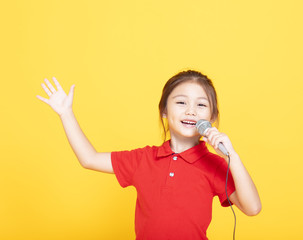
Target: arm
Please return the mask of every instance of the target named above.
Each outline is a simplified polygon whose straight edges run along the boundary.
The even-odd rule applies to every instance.
[[[234,181],[236,189],[236,191],[230,195],[230,200],[244,213],[249,216],[253,216],[258,214],[261,210],[261,202],[255,185],[252,179],[241,161],[240,157],[234,152],[230,154],[230,169],[233,176]]]
[[[233,148],[231,143],[229,139],[225,134],[221,133],[214,127],[208,130],[206,134],[207,138],[203,138],[203,140],[210,144],[216,151],[219,155],[223,157],[228,161],[228,157],[222,154],[222,152],[218,149],[218,145],[221,141],[229,153],[230,157],[230,170],[234,180],[236,191],[230,195],[230,199],[241,211],[247,215],[251,216],[256,215],[261,211],[261,203],[258,192],[252,179],[243,164],[240,158]]]
[[[57,88],[57,91],[47,79],[45,79],[46,86],[43,82],[42,87],[49,97],[49,99],[44,98],[38,95],[37,98],[51,106],[55,112],[59,115],[63,125],[66,135],[71,146],[73,150],[81,165],[85,168],[108,173],[113,173],[113,170],[111,160],[111,153],[100,153],[96,151],[83,132],[80,127],[72,110],[72,106],[74,90],[75,85],[72,86],[68,95],[64,91],[58,81],[54,77],[53,79],[55,84]]]

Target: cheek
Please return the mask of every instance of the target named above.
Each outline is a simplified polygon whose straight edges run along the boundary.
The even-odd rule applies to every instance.
[[[173,118],[177,117],[180,113],[180,108],[173,106],[169,106],[167,109],[166,114],[167,112],[167,117]]]
[[[198,115],[199,117],[209,121],[211,120],[211,113],[209,109],[205,109],[205,110],[200,111]]]

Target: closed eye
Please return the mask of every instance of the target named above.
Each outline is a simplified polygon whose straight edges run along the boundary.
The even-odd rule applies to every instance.
[[[175,102],[178,104],[183,104],[184,106],[185,102],[181,101]]]

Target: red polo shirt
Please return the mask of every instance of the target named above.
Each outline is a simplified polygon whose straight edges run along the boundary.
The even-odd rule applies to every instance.
[[[227,168],[227,164],[225,160],[219,156],[209,152],[203,141],[199,144],[181,153],[176,153],[172,152],[169,140],[159,147],[155,146],[150,146],[130,151],[112,152],[111,158],[114,171],[118,181],[123,188],[131,185],[135,187],[137,191],[137,198],[135,218],[136,240],[196,240],[207,239],[206,235],[206,231],[210,223],[212,215],[212,201],[214,196],[218,196],[222,206],[229,206],[225,192],[225,181]],[[229,174],[228,191],[229,196],[235,190],[233,179]]]

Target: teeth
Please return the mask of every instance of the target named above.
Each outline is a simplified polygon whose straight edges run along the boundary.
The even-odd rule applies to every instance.
[[[189,121],[181,121],[184,123],[188,124],[195,125],[195,122]]]

